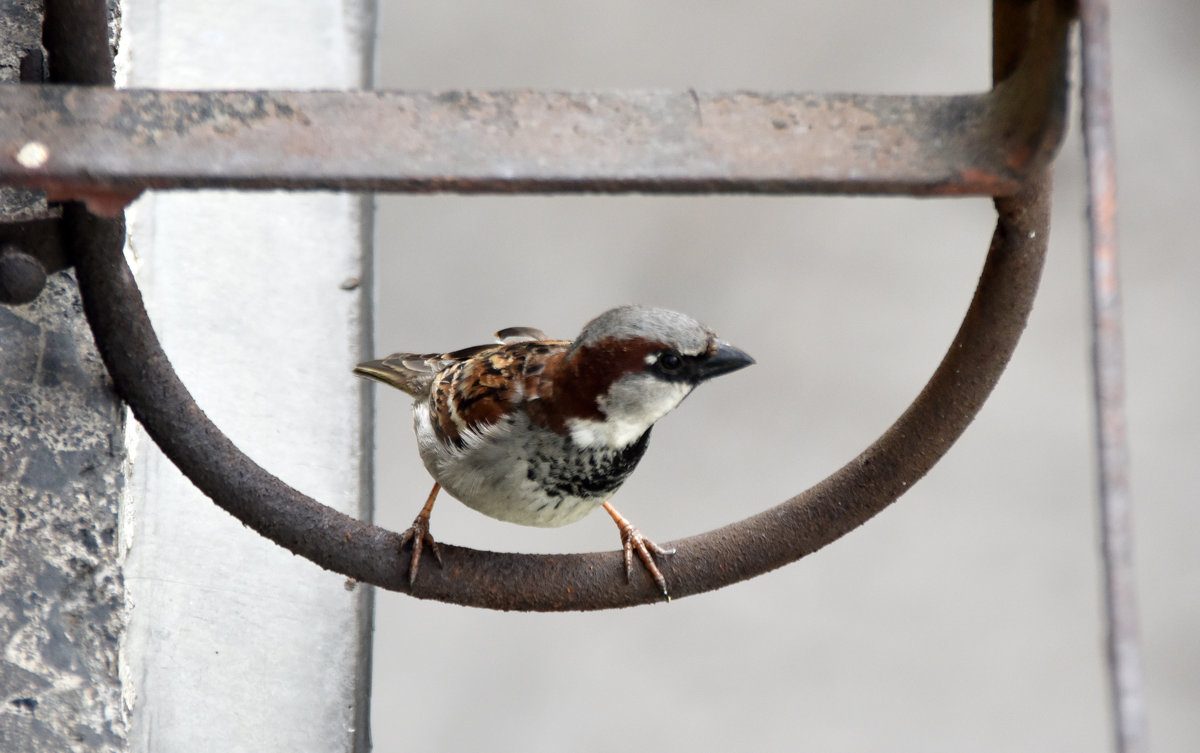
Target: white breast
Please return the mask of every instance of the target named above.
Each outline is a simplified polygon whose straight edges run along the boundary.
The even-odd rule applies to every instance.
[[[529,449],[545,441],[545,437],[535,436],[523,414],[515,416],[510,420],[491,425],[481,432],[471,432],[465,435],[466,443],[462,448],[446,446],[435,436],[429,404],[423,401],[414,404],[414,425],[420,455],[427,469],[449,494],[473,509],[491,517],[523,525],[555,528],[583,518],[602,503],[604,499],[547,495],[540,484],[530,479]]]

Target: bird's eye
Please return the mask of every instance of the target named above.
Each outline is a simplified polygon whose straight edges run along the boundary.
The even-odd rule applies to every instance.
[[[666,373],[674,373],[683,368],[684,362],[681,356],[676,352],[672,350],[667,350],[659,354],[657,361],[659,368]]]

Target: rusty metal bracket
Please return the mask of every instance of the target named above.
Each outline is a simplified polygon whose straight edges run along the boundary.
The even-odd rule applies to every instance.
[[[714,589],[790,563],[846,534],[898,498],[940,459],[976,415],[1013,352],[1032,306],[1048,240],[1050,163],[1065,121],[1066,30],[1075,8],[1062,0],[995,0],[994,89],[989,94],[963,98],[809,97],[805,95],[583,95],[520,93],[486,95],[106,92],[102,89],[8,90],[0,92],[0,179],[40,186],[108,210],[143,188],[212,186],[483,191],[591,190],[984,193],[997,195],[998,223],[974,300],[942,363],[912,405],[876,443],[817,486],[740,523],[674,543],[679,552],[662,567],[677,597]],[[408,584],[396,534],[345,516],[292,489],[241,453],[196,406],[161,350],[122,252],[123,222],[101,219],[73,201],[63,207],[62,238],[69,259],[76,267],[86,313],[117,390],[164,453],[218,505],[269,539],[325,567],[364,582],[422,597],[496,609],[553,610],[609,608],[656,601],[660,594],[649,582],[626,584],[619,552],[566,555],[508,555],[444,545],[445,568],[425,570],[414,592]],[[331,131],[355,102],[388,122],[372,120],[370,134]],[[73,152],[63,132],[88,141],[95,153]],[[373,151],[383,130],[397,157]],[[363,154],[373,154],[395,173],[367,165]]]
[[[0,182],[45,189],[54,200],[81,199],[99,213],[112,214],[146,188],[332,189],[411,192],[488,192],[853,193],[931,195],[1010,195],[1050,162],[1063,133],[1066,107],[1067,36],[1074,8],[1059,0],[1014,3],[1013,26],[1022,41],[1010,75],[986,93],[957,96],[884,96],[841,94],[663,92],[553,93],[530,91],[492,92],[190,92],[72,87],[0,86]]]

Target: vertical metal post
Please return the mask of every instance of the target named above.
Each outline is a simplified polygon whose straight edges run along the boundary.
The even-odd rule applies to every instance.
[[[1115,221],[1116,205],[1115,137],[1113,130],[1108,0],[1085,0],[1081,3],[1083,123],[1087,167],[1094,383],[1099,486],[1099,507],[1107,647],[1116,749],[1120,753],[1141,753],[1147,750],[1146,727],[1133,562],[1133,520],[1125,410],[1124,358]]]

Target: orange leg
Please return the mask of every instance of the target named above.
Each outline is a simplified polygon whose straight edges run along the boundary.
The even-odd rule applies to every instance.
[[[412,526],[401,535],[400,549],[412,541],[412,552],[409,570],[409,582],[410,586],[414,583],[418,572],[420,559],[424,544],[428,544],[440,567],[442,563],[439,547],[429,531],[429,521],[434,502],[440,489],[440,485],[436,481],[423,507],[413,522]]]
[[[665,579],[655,562],[652,553],[664,557],[675,553],[675,549],[665,550],[644,536],[606,500],[602,507],[607,511],[619,528],[623,544],[625,566],[627,581],[631,579],[633,567],[633,553],[635,548],[640,559],[661,590],[668,602],[670,598]]]

